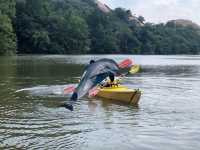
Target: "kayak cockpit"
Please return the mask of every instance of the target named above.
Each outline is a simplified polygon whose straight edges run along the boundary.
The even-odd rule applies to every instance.
[[[118,86],[104,87],[100,87],[100,90],[96,96],[101,98],[110,99],[110,100],[123,102],[131,105],[137,105],[139,102],[141,95],[141,91],[138,89],[131,89],[127,87],[119,85]]]

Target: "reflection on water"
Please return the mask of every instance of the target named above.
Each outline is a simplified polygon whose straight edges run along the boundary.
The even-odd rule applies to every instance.
[[[200,128],[200,108],[200,87],[200,56],[119,56],[101,55],[95,56],[91,55],[79,56],[61,56],[57,55],[51,56],[30,56],[4,57],[0,57],[0,149],[85,149],[89,150],[98,149],[115,149],[124,150],[140,149],[138,150],[151,149],[156,150],[165,149],[169,150],[174,149],[178,150],[189,149],[196,150],[200,148],[199,140]],[[83,70],[84,66],[91,59],[104,58],[102,57],[113,58],[117,61],[127,58],[133,58],[135,62],[141,65],[142,69],[140,73],[126,77],[122,83],[131,88],[139,88],[144,92],[138,107],[128,106],[120,103],[116,103],[108,100],[83,98],[76,103],[74,112],[70,112],[58,106],[69,99],[69,95],[63,95],[62,90],[69,85],[75,85]]]

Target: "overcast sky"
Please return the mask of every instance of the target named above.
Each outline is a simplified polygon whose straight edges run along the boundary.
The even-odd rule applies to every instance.
[[[146,21],[156,23],[165,22],[169,20],[178,19],[188,19],[200,25],[200,0],[98,0],[106,4],[112,8],[119,7],[123,7],[132,10],[133,14],[145,16]]]

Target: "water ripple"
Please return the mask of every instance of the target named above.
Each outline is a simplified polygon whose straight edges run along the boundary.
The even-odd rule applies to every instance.
[[[83,98],[76,102],[74,107],[75,111],[71,112],[58,106],[69,99],[69,95],[66,96],[62,94],[63,89],[69,84],[75,86],[80,75],[83,68],[83,64],[87,64],[90,58],[112,57],[103,55],[104,56],[82,56],[83,60],[78,56],[24,56],[16,58],[16,65],[10,65],[1,61],[0,88],[0,149],[18,149],[22,150],[31,149],[49,149],[94,150],[108,150],[112,149],[123,150],[130,150],[134,149],[143,150],[158,150],[162,149],[167,150],[195,150],[200,149],[199,139],[200,141],[200,125],[200,96],[199,92],[200,88],[200,66],[199,57],[191,56],[113,56],[115,60],[120,61],[125,58],[130,57],[134,57],[135,61],[143,66],[140,73],[134,75],[130,75],[123,79],[123,84],[131,88],[138,88],[142,90],[143,94],[139,106],[135,107],[95,98],[93,99]],[[52,63],[51,59],[57,62],[57,64]]]

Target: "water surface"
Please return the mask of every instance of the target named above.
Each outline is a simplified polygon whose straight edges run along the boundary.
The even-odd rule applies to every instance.
[[[142,56],[120,55],[116,56],[110,55],[62,56],[57,55],[49,56],[40,55],[36,56],[28,55],[30,56],[0,57],[0,149],[64,149],[87,150],[109,150],[113,149],[122,150],[130,150],[134,149],[141,150],[172,150],[195,150],[200,149],[200,92],[200,56]],[[58,106],[68,100],[69,96],[62,95],[62,89],[70,84],[75,85],[82,72],[84,67],[90,59],[105,58],[114,58],[118,62],[126,58],[131,58],[137,63],[141,65],[142,69],[140,73],[127,77],[123,80],[123,84],[132,88],[139,88],[144,92],[138,107],[129,106],[98,99],[92,99],[84,98],[78,101],[75,106],[75,111],[71,112]]]

